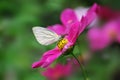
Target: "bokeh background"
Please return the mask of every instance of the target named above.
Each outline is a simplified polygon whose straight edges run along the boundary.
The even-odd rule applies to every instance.
[[[46,80],[46,78],[40,74],[40,70],[38,69],[33,69],[31,68],[31,64],[35,61],[39,60],[39,59],[44,52],[54,47],[54,44],[50,46],[43,46],[41,45],[36,41],[32,32],[32,27],[34,26],[38,26],[47,27],[48,25],[52,25],[57,23],[61,23],[60,20],[60,13],[66,8],[73,8],[73,9],[80,6],[84,6],[88,7],[93,5],[95,2],[101,5],[109,6],[109,7],[113,9],[120,10],[120,0],[0,0],[0,80]],[[88,72],[89,77],[93,80],[120,80],[120,45],[116,43],[110,46],[103,51],[97,53],[92,55],[92,57],[88,62],[86,68]],[[82,52],[86,50],[87,45],[85,40],[86,32],[84,32],[81,36],[81,47],[80,49]],[[79,70],[76,74],[72,75],[71,76],[68,80],[80,80],[80,74]]]

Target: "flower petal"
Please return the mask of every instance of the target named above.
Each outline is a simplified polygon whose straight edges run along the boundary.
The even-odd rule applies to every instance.
[[[101,50],[108,46],[110,43],[108,36],[106,35],[104,31],[100,28],[93,28],[89,30],[87,36],[88,40],[90,44],[90,48],[94,51],[99,50]]]
[[[75,13],[79,21],[80,21],[83,16],[85,16],[89,8],[81,7],[79,7],[75,9]]]
[[[86,16],[83,16],[80,22],[80,26],[79,33],[80,35],[82,31],[83,32],[84,29],[96,18],[97,18],[96,10],[98,7],[97,3],[96,5],[95,3],[87,12]]]
[[[35,62],[32,64],[32,68],[35,68],[40,67],[45,68],[49,66],[52,62],[62,54],[60,50],[58,48],[54,48],[56,49],[50,50],[44,53],[42,57],[39,61]]]
[[[75,14],[74,10],[70,9],[66,9],[62,12],[61,16],[61,20],[63,24],[67,27],[70,27],[71,23],[72,23],[77,20],[76,14]]]
[[[83,16],[80,22],[77,21],[72,24],[71,27],[70,32],[68,36],[68,40],[69,40],[74,43],[75,42],[77,37],[78,37],[81,32],[83,32],[83,31],[86,27],[86,26],[92,22],[96,17],[96,10],[98,6],[96,5],[98,4],[94,4],[88,11],[86,15],[87,16]],[[79,31],[78,32],[78,30],[79,30]]]
[[[66,27],[62,25],[58,24],[54,24],[56,25],[46,27],[48,28],[48,29],[53,31],[57,33],[58,35],[62,35],[66,34]]]
[[[57,64],[53,67],[48,67],[44,72],[43,70],[42,75],[46,77],[50,80],[59,80],[60,78],[69,76],[71,74],[72,70],[71,64],[67,64],[63,65],[58,63],[59,64]]]
[[[78,31],[79,33],[79,22],[77,20],[76,22],[72,24],[68,35],[66,38],[70,41],[68,42],[74,43],[76,40],[79,34]]]

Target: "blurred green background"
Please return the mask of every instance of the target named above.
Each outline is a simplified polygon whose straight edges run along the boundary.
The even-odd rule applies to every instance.
[[[0,0],[0,80],[45,80],[46,78],[41,75],[39,69],[33,69],[31,68],[31,64],[35,61],[39,60],[40,56],[46,51],[53,48],[54,46],[55,45],[49,46],[43,46],[41,45],[36,41],[32,32],[32,27],[35,26],[45,26],[52,25],[57,23],[61,23],[59,18],[61,11],[65,9],[66,8],[75,8],[81,6],[87,6],[85,7],[91,6],[95,2],[101,5],[105,5],[110,7],[114,9],[120,9],[120,0],[70,0]],[[91,79],[92,80],[120,80],[120,47],[118,44],[114,44],[103,52],[97,53],[99,54],[94,54],[92,58],[87,65],[86,68]],[[79,72],[77,72],[75,76],[74,74],[69,80],[80,80]],[[81,39],[81,47],[84,51],[86,47],[83,47],[85,42]],[[82,38],[85,38],[85,34],[82,34]],[[103,57],[108,57],[106,58]]]

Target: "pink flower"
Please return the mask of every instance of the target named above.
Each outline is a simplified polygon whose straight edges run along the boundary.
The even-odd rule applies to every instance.
[[[42,67],[44,68],[47,67],[55,60],[61,55],[67,51],[69,49],[75,44],[77,38],[80,34],[85,29],[87,25],[91,23],[96,16],[95,12],[97,7],[97,6],[95,3],[92,7],[92,8],[89,9],[85,16],[82,17],[80,21],[78,21],[74,12],[72,9],[68,9],[64,10],[61,16],[61,20],[64,26],[58,25],[55,26],[54,24],[53,29],[51,26],[51,30],[55,31],[57,34],[61,34],[62,36],[62,31],[63,29],[63,33],[67,33],[64,38],[60,40],[55,48],[44,53],[42,57],[39,61],[33,63],[32,66],[33,68]]]
[[[101,50],[108,46],[109,45],[113,42],[115,41],[120,42],[120,26],[119,28],[120,24],[120,12],[116,11],[112,11],[112,10],[106,7],[98,6],[96,10],[97,18],[98,16],[100,20],[101,19],[105,20],[105,24],[99,28],[98,25],[99,27],[98,23],[96,26],[95,24],[91,26],[95,27],[93,28],[88,31],[88,35],[87,35],[91,50],[95,51],[96,50]]]
[[[57,46],[53,49],[46,52],[45,52],[40,60],[40,61],[33,63],[32,67],[35,68],[40,66],[44,68],[48,66],[56,59],[63,53],[68,49],[72,47],[74,44],[78,36],[79,24],[79,22],[77,22],[72,25],[68,35],[67,35],[61,40],[59,41],[61,42],[58,42]]]
[[[68,34],[70,28],[73,23],[77,21],[81,22],[81,26],[85,26],[89,24],[91,24],[92,20],[96,18],[97,17],[96,12],[96,11],[98,7],[97,3],[96,5],[95,3],[90,9],[86,8],[82,8],[84,7],[76,9],[75,10],[68,8],[63,11],[60,16],[60,17],[62,24],[57,24],[50,26],[47,27],[48,29],[53,31],[57,33],[59,35],[63,35]],[[84,30],[84,27],[83,28]]]
[[[93,28],[89,30],[87,36],[91,50],[95,51],[96,50],[100,50],[105,48],[109,43],[109,39],[107,38],[108,36],[104,33],[106,32],[103,32],[101,28]]]
[[[69,64],[64,65],[58,64],[51,68],[51,67],[48,68],[44,71],[42,73],[43,76],[47,77],[48,80],[61,80],[59,79],[64,78],[70,75],[72,70],[71,68],[71,64],[67,63]]]
[[[119,42],[120,32],[120,27],[119,27],[120,25],[120,21],[118,21],[114,20],[116,21],[111,21],[107,22],[104,26],[101,27],[103,28],[100,28],[96,27],[98,28],[93,28],[88,31],[88,36],[87,34],[88,38],[89,43],[90,41],[90,46],[92,50],[102,50],[103,49],[109,45],[113,42],[115,41]]]
[[[119,43],[120,31],[120,19],[119,21],[117,20],[113,20],[115,21],[111,21],[106,24],[103,29],[105,33],[108,37],[111,42],[118,41]]]

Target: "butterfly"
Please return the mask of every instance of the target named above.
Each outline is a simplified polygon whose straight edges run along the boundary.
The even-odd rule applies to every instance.
[[[46,28],[41,27],[37,26],[32,28],[33,32],[34,35],[36,39],[40,44],[44,45],[48,45],[53,43],[57,41],[61,38],[61,36],[54,32]]]

